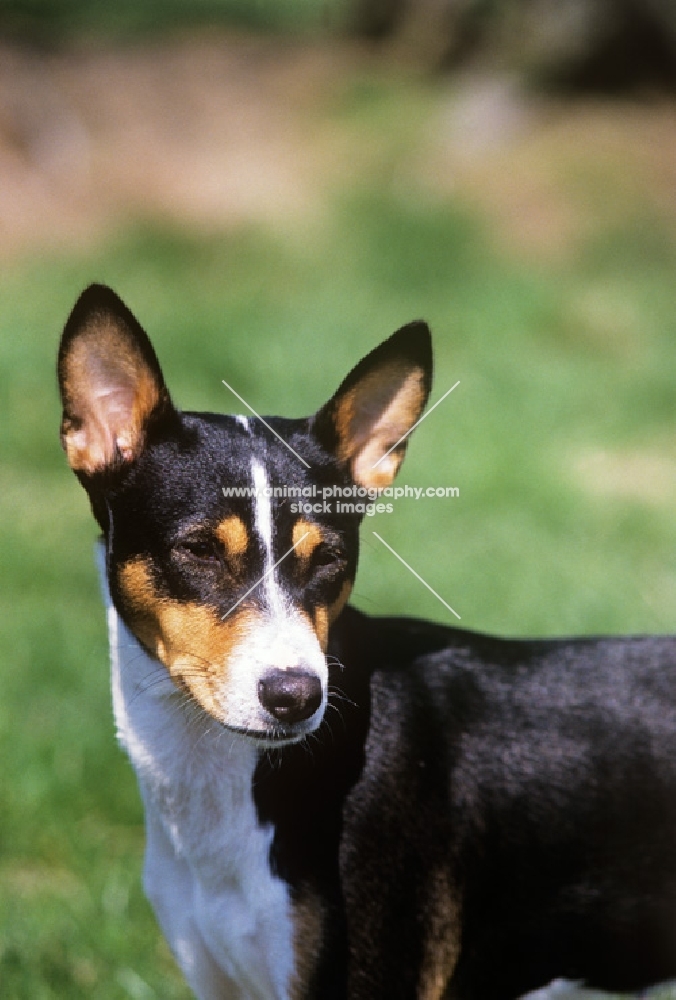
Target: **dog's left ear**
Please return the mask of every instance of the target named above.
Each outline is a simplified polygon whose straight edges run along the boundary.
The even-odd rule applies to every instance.
[[[384,488],[391,484],[403,459],[407,443],[406,437],[424,410],[431,386],[433,362],[430,330],[424,322],[416,321],[403,327],[364,358],[350,373],[330,400],[312,419],[312,429],[319,442],[341,462],[348,463],[353,483],[368,488]]]
[[[138,458],[144,448],[149,430],[160,418],[174,412],[156,355],[149,339],[131,312],[111,289],[102,285],[91,285],[80,296],[69,318],[61,339],[58,358],[58,378],[63,407],[61,438],[71,468],[87,483],[93,475],[114,473]]]

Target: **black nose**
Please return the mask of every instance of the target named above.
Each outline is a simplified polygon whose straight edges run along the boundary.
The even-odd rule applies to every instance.
[[[258,683],[258,698],[263,707],[279,721],[289,726],[309,719],[321,705],[322,697],[322,689],[320,680],[316,675],[300,668],[270,670]]]

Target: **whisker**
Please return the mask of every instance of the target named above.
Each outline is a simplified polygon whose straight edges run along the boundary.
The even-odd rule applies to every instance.
[[[356,708],[358,707],[357,703],[347,696],[343,690],[334,685],[331,685],[328,690],[329,702],[332,697],[337,700]]]
[[[328,664],[334,666],[338,666],[341,670],[345,670],[345,664],[337,657],[332,654],[327,654],[326,657]]]

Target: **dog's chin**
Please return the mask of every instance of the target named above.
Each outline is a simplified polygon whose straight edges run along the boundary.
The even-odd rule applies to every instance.
[[[279,749],[302,742],[317,731],[321,726],[326,712],[323,704],[310,718],[286,725],[270,716],[266,718],[263,713],[254,713],[251,720],[228,717],[228,713],[223,713],[218,720],[226,732],[239,736],[245,741],[261,749]]]
[[[304,729],[299,731],[282,729],[281,727],[261,729],[242,727],[221,723],[226,730],[243,738],[248,742],[261,749],[280,749],[300,742],[315,729]]]
[[[207,705],[193,696],[193,702],[201,716],[218,724],[224,732],[239,737],[245,742],[261,749],[279,749],[301,742],[320,728],[324,717],[324,708],[320,709],[309,719],[294,725],[285,726],[277,722],[254,718],[250,724],[236,719],[228,718],[227,713],[216,711],[214,704]]]

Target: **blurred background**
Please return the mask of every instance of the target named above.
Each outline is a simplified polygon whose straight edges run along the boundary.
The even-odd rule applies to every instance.
[[[14,999],[179,1000],[188,996],[141,892],[142,814],[130,768],[115,744],[109,703],[106,637],[91,553],[96,532],[87,503],[60,450],[54,362],[59,333],[76,296],[90,280],[108,282],[128,302],[152,337],[176,401],[185,408],[241,410],[222,384],[224,378],[259,412],[299,416],[315,411],[362,355],[404,322],[424,316],[436,336],[436,378],[432,402],[461,382],[414,435],[399,483],[458,487],[458,498],[398,501],[394,513],[366,519],[355,602],[370,613],[413,613],[453,624],[455,619],[372,535],[374,529],[462,616],[462,626],[514,635],[675,631],[676,583],[676,3],[668,0],[122,0],[0,0],[0,760],[0,997]]]

